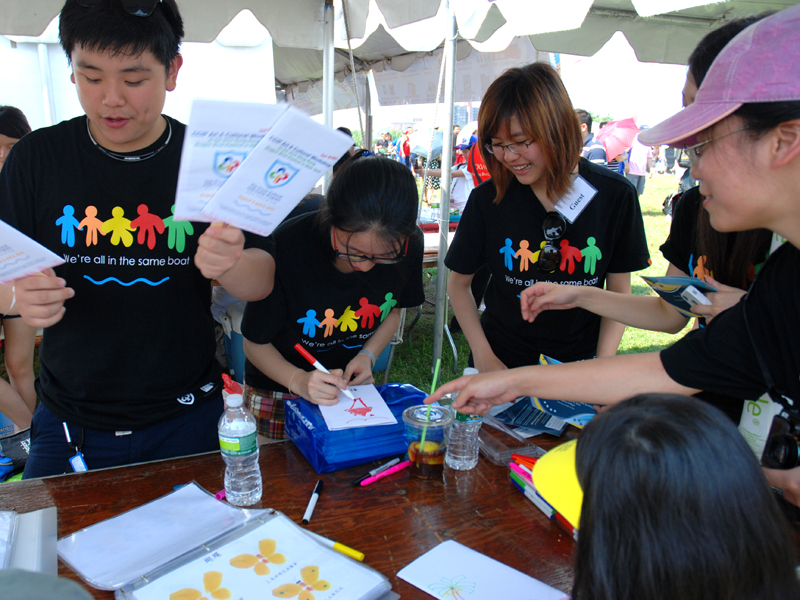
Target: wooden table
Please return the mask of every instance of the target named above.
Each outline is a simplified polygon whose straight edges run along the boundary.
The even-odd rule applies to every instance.
[[[397,578],[397,572],[425,552],[447,539],[455,540],[568,593],[573,581],[572,558],[576,544],[568,534],[547,518],[509,482],[506,468],[496,466],[482,456],[476,469],[462,473],[446,469],[442,480],[424,481],[411,478],[407,469],[365,488],[352,488],[351,481],[383,461],[318,476],[303,456],[290,441],[262,446],[260,460],[264,483],[261,506],[279,509],[299,524],[316,480],[321,478],[326,484],[308,529],[366,553],[365,562],[390,578],[394,590],[405,599],[430,599],[427,594]],[[0,510],[15,510],[22,513],[52,506],[58,507],[58,534],[60,538],[172,492],[173,486],[194,480],[212,493],[223,487],[224,463],[218,452],[84,473],[0,484]],[[58,574],[78,580],[77,576],[61,562]],[[114,594],[87,588],[99,599],[112,599]],[[560,442],[550,439],[538,443],[546,448]]]

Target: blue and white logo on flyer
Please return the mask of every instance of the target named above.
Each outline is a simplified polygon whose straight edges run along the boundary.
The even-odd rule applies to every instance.
[[[278,160],[277,159],[267,171],[265,177],[265,181],[268,188],[277,188],[288,184],[299,171],[299,170],[288,163]]]
[[[226,178],[230,177],[239,165],[243,162],[248,153],[244,152],[220,151],[215,153],[214,162],[214,171],[218,176]]]

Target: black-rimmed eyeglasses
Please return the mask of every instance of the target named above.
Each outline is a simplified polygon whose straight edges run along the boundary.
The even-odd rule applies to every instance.
[[[335,227],[332,233],[333,241],[333,248],[336,257],[349,262],[362,262],[369,261],[376,265],[387,265],[400,263],[406,256],[408,248],[409,238],[407,237],[402,251],[396,257],[379,257],[354,254],[339,251],[338,248]]]

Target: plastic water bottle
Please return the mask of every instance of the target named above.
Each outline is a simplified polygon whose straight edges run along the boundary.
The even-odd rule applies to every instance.
[[[219,421],[218,430],[221,452],[226,464],[224,483],[226,498],[229,503],[238,506],[250,506],[260,501],[262,496],[262,479],[258,460],[259,456],[256,421],[250,412],[244,408],[242,396],[238,394],[230,394],[226,400],[226,409]]]
[[[477,465],[479,453],[479,433],[483,418],[477,415],[469,415],[456,412],[449,438],[445,458],[445,464],[452,469],[461,470],[471,470]],[[478,370],[467,366],[464,371],[464,375],[478,374]]]

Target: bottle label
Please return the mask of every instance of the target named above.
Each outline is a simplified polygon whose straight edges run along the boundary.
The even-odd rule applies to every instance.
[[[479,415],[474,415],[464,414],[456,411],[455,420],[460,422],[475,423],[482,422],[483,417]]]
[[[219,435],[220,447],[223,454],[230,456],[239,456],[251,454],[257,450],[257,435],[254,431],[253,433],[240,437],[231,437]]]

